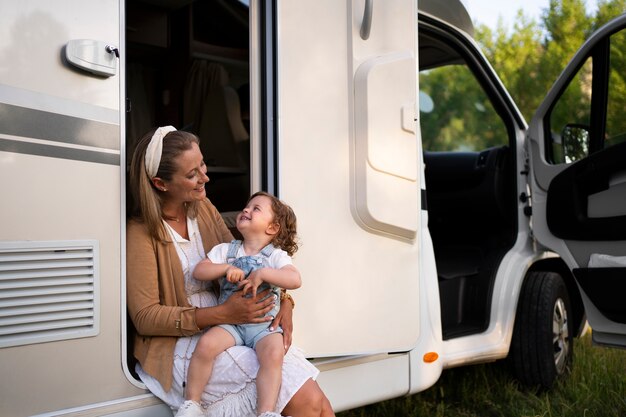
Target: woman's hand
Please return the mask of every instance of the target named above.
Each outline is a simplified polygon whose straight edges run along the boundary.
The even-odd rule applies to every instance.
[[[269,296],[269,289],[256,294],[258,296],[249,298],[243,296],[242,292],[236,292],[225,301],[222,305],[225,310],[225,320],[223,324],[263,323],[271,320],[271,316],[264,317],[275,305],[275,297],[269,297],[263,301],[263,298]]]
[[[292,318],[293,314],[293,307],[292,303],[288,299],[284,299],[281,303],[279,312],[278,313],[272,322],[270,326],[270,330],[273,330],[281,326],[283,330],[283,339],[285,351],[286,352],[292,344],[293,324]]]

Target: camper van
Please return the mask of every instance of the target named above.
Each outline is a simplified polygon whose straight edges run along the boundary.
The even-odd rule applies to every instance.
[[[155,126],[172,125],[199,135],[208,170],[207,195],[228,221],[254,191],[267,190],[289,203],[297,214],[302,245],[294,260],[303,277],[303,287],[294,292],[294,342],[321,372],[317,380],[337,411],[423,391],[434,385],[446,368],[509,358],[521,382],[548,387],[571,368],[573,343],[589,322],[595,343],[614,346],[626,345],[626,307],[621,299],[626,289],[626,121],[612,116],[623,111],[623,99],[610,86],[623,81],[626,15],[607,24],[586,42],[565,69],[528,125],[474,40],[471,20],[461,0],[319,0],[313,1],[239,0],[20,0],[0,5],[0,300],[0,416],[172,416],[172,410],[150,393],[135,371],[126,303],[127,166],[138,138]],[[450,82],[453,73],[465,77],[464,89]]]

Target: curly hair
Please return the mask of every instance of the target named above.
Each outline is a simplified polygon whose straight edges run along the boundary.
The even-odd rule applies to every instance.
[[[276,197],[266,192],[261,191],[253,194],[248,200],[249,201],[258,196],[263,196],[269,198],[271,202],[272,210],[274,214],[274,222],[279,225],[279,230],[272,240],[272,244],[288,253],[290,257],[293,256],[299,247],[297,235],[297,220],[294,212],[291,207],[286,204]]]

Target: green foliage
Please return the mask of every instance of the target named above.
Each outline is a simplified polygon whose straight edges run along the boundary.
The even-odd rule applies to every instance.
[[[337,417],[393,417],[402,416],[473,417],[581,417],[620,417],[626,415],[626,351],[591,346],[591,337],[586,336],[575,344],[575,366],[569,376],[557,382],[550,392],[538,392],[521,387],[512,379],[506,361],[446,370],[437,384],[424,392],[410,396],[387,401],[338,414]]]
[[[570,135],[564,134],[566,127],[574,124],[584,129],[589,133],[591,122],[591,105],[592,59],[588,58],[584,65],[569,84],[556,104],[550,116],[550,124],[552,131],[563,135],[563,141],[562,148],[564,151],[560,157],[554,157],[553,162],[561,163],[566,162],[573,162],[582,159],[588,155],[588,135],[582,135],[582,129],[576,129],[580,133],[576,135]],[[559,155],[559,149],[553,149],[554,155]]]
[[[609,21],[613,18],[625,12],[626,12],[626,0],[598,0],[598,9],[595,16],[592,20],[592,26],[594,30],[597,29]]]
[[[528,18],[520,10],[517,14],[517,20],[514,24],[513,29],[510,33],[503,27],[499,27],[494,35],[485,25],[479,25],[476,31],[476,39],[483,47],[484,52],[518,106],[526,117],[525,109],[536,109],[541,101],[543,94],[528,94],[535,89],[539,89],[545,93],[554,79],[547,79],[541,68],[541,60],[546,52],[542,43],[542,32],[538,23]]]
[[[433,110],[421,116],[421,126],[424,149],[432,151],[447,151],[480,150],[501,144],[506,141],[506,132],[505,128],[484,92],[467,66],[463,65],[450,65],[420,73],[420,84],[422,92],[427,94],[435,104]]]
[[[543,99],[544,95],[577,50],[592,32],[613,18],[626,11],[626,0],[600,0],[595,16],[586,15],[584,0],[550,0],[549,7],[543,12],[540,23],[528,18],[519,10],[512,31],[508,32],[505,28],[498,28],[495,34],[483,25],[478,25],[476,32],[476,39],[484,48],[484,52],[525,117],[528,121]],[[620,97],[626,97],[625,90],[621,90]]]
[[[539,22],[527,16],[520,9],[511,31],[500,22],[494,31],[483,25],[476,25],[475,38],[519,108],[526,120],[530,120],[549,89],[583,42],[599,27],[626,10],[626,0],[599,0],[595,14],[587,16],[584,0],[550,0],[549,7],[544,10]],[[506,132],[490,102],[466,66],[458,65],[420,73],[420,88],[434,100],[435,111],[423,114],[420,121],[425,150],[479,150],[508,143]],[[612,72],[610,78],[610,96],[607,121],[607,139],[615,143],[626,140],[626,119],[622,114],[626,104],[626,43],[626,36],[614,36],[611,46]],[[591,100],[590,93],[592,62],[588,62],[578,76],[578,80],[571,85],[552,116],[556,135],[569,123],[589,124],[589,106],[583,110]],[[581,146],[568,157],[576,159],[585,154],[587,148]],[[563,160],[562,149],[554,148],[555,158]],[[579,109],[579,114],[571,114],[572,109]]]
[[[517,12],[517,20],[510,31],[500,21],[495,31],[483,25],[476,25],[475,38],[511,96],[515,101],[526,120],[530,120],[551,86],[579,48],[594,30],[626,9],[626,0],[600,0],[596,16],[586,15],[584,0],[550,0],[549,7],[545,9],[539,22],[527,17],[521,10]],[[429,112],[421,109],[420,120],[424,149],[431,151],[475,151],[508,144],[509,140],[501,118],[478,82],[471,66],[462,64],[462,58],[454,65],[449,64],[420,72],[420,90],[432,99],[434,106]],[[561,98],[551,117],[551,127],[555,135],[561,134],[564,128],[574,123],[581,126],[590,126],[592,63],[591,57]],[[615,35],[611,47],[612,69],[607,124],[607,140],[614,138],[614,143],[626,139],[626,118],[620,116],[626,106],[626,81],[623,69],[626,59],[626,41]],[[585,156],[588,151],[586,143],[559,143],[558,136],[552,150],[554,162],[575,161]]]
[[[606,141],[609,146],[619,143],[626,140],[626,119],[623,114],[626,107],[626,73],[623,68],[626,68],[626,33],[623,31],[612,36],[610,45],[611,57],[609,81],[609,93],[607,113],[606,132]]]

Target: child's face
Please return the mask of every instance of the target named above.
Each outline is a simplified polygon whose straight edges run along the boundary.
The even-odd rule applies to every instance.
[[[239,231],[246,237],[246,235],[251,237],[255,235],[274,235],[277,231],[277,226],[274,222],[274,214],[271,201],[267,196],[256,196],[248,202],[247,206],[237,216],[236,224]]]

